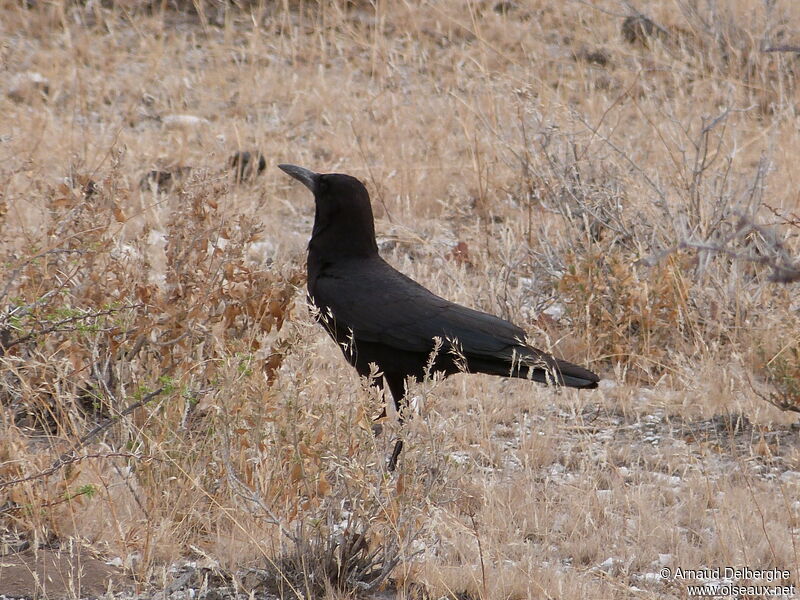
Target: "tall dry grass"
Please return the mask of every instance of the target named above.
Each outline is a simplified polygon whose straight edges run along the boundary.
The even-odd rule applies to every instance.
[[[80,539],[121,562],[141,589],[170,584],[169,566],[183,558],[196,558],[237,588],[326,598],[390,586],[406,597],[684,597],[683,583],[651,577],[662,567],[741,566],[796,569],[798,459],[793,412],[799,408],[798,205],[795,178],[798,7],[793,2],[642,2],[634,8],[615,2],[446,2],[14,3],[0,9],[2,84],[0,103],[0,250],[4,267],[0,297],[0,520],[6,552]],[[382,401],[347,365],[304,307],[303,261],[313,213],[310,196],[273,167],[280,161],[357,175],[371,190],[382,252],[394,265],[445,297],[507,317],[527,328],[534,342],[590,367],[612,382],[591,394],[543,389],[524,382],[465,375],[417,385],[413,395],[423,409],[405,426],[406,450],[397,474],[383,469],[397,425],[375,439],[370,424]],[[268,159],[266,172],[238,183],[227,162],[235,151],[257,149]]]

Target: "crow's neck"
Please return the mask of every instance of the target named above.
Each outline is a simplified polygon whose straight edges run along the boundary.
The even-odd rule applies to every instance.
[[[307,266],[309,285],[328,269],[334,269],[339,265],[355,260],[380,259],[374,235],[374,230],[367,232],[344,232],[338,233],[329,228],[317,230],[316,226],[308,247]]]
[[[375,237],[374,225],[371,218],[368,223],[364,223],[359,226],[353,226],[349,223],[333,223],[323,224],[316,222],[308,245],[309,255],[318,255],[321,259],[334,262],[340,260],[345,260],[361,258],[367,258],[378,255],[378,249]]]

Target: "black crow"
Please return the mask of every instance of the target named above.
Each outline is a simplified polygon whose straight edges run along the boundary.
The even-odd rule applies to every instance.
[[[460,372],[479,373],[531,379],[538,382],[578,388],[596,388],[599,380],[597,375],[587,369],[559,359],[526,344],[524,331],[506,320],[456,304],[439,297],[392,267],[380,257],[376,242],[372,209],[367,190],[357,178],[343,174],[319,174],[298,166],[282,164],[278,167],[308,187],[314,195],[316,207],[313,231],[308,247],[307,269],[309,298],[316,308],[317,319],[341,348],[346,358],[362,376],[369,376],[371,363],[377,365],[398,409],[402,406],[407,376],[421,380],[428,371],[449,375]]]

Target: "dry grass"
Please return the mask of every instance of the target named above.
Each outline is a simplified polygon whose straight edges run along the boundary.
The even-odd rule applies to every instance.
[[[406,2],[82,3],[62,1],[5,4],[0,10],[2,85],[0,101],[0,253],[4,267],[0,297],[0,521],[5,555],[23,547],[63,547],[75,540],[121,562],[141,590],[170,585],[169,565],[190,557],[238,589],[333,598],[391,588],[404,598],[685,598],[685,583],[652,577],[662,567],[737,566],[797,570],[799,458],[794,415],[800,407],[800,323],[798,298],[797,83],[800,7],[796,2],[640,2],[636,18],[618,2]],[[369,426],[381,399],[350,369],[304,307],[303,261],[314,210],[308,193],[273,167],[281,161],[362,177],[372,194],[381,249],[391,263],[445,297],[504,316],[524,326],[536,343],[589,366],[612,382],[585,394],[481,376],[426,382],[414,389],[424,411],[407,424],[405,456],[396,475],[382,468],[397,427],[374,439]],[[236,151],[263,151],[268,167],[238,183],[229,159]]]

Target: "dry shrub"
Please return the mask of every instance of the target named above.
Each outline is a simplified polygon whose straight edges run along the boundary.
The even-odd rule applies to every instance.
[[[800,276],[795,259],[797,240],[789,221],[775,223],[766,201],[771,158],[764,154],[740,172],[728,148],[736,143],[735,113],[724,109],[717,117],[663,122],[657,142],[674,161],[675,175],[664,179],[656,168],[633,157],[624,143],[607,137],[603,127],[583,133],[562,133],[532,109],[517,119],[515,135],[507,135],[507,161],[521,172],[513,197],[526,216],[529,262],[535,269],[538,291],[564,307],[572,329],[578,331],[592,360],[614,363],[636,381],[652,383],[664,376],[680,373],[674,357],[695,357],[714,352],[750,354],[753,335],[758,339],[787,318],[792,295],[774,285],[777,280],[790,282]],[[578,131],[588,126],[580,115],[573,115]],[[765,301],[780,309],[775,315],[762,310]],[[649,201],[633,200],[644,192]],[[548,213],[560,217],[555,223]]]
[[[269,334],[280,329],[292,305],[299,272],[283,274],[253,266],[244,256],[248,246],[259,239],[259,227],[251,218],[220,219],[216,202],[225,189],[211,189],[179,199],[165,234],[154,232],[165,240],[166,273],[156,273],[148,262],[147,231],[139,239],[120,243],[115,238],[125,217],[120,206],[128,192],[111,176],[99,184],[91,183],[91,190],[62,185],[51,191],[50,220],[44,249],[29,256],[9,259],[17,265],[7,283],[5,297],[11,301],[3,320],[5,365],[15,367],[18,376],[5,380],[4,403],[29,414],[37,406],[39,415],[70,409],[59,403],[70,395],[104,414],[124,407],[123,397],[136,391],[131,382],[139,382],[141,388],[154,387],[162,377],[191,389],[202,389],[216,377],[217,360],[231,352],[254,353],[253,367],[270,375],[281,363],[271,351]]]
[[[619,250],[576,258],[568,255],[566,272],[559,282],[559,291],[568,300],[567,305],[574,321],[586,327],[586,334],[592,341],[592,351],[604,359],[624,364],[646,380],[657,377],[670,368],[670,356],[678,352],[691,352],[694,332],[693,315],[687,303],[687,273],[691,258],[684,254],[672,256],[652,268],[639,267]]]
[[[299,271],[259,267],[245,257],[250,245],[259,239],[260,227],[251,219],[236,214],[228,220],[217,208],[226,188],[198,181],[175,202],[167,231],[153,233],[164,238],[165,272],[160,273],[148,263],[148,235],[120,243],[119,234],[129,191],[113,169],[98,183],[81,174],[49,191],[49,222],[41,240],[27,256],[4,258],[13,266],[4,291],[2,374],[0,391],[9,453],[4,476],[11,480],[33,478],[23,486],[4,489],[16,506],[31,505],[46,508],[73,494],[72,484],[94,469],[95,487],[108,472],[94,461],[79,461],[76,453],[87,445],[110,455],[129,454],[127,482],[148,525],[141,533],[122,532],[124,545],[150,538],[155,499],[147,491],[175,489],[167,483],[174,478],[211,476],[196,437],[214,430],[212,403],[232,392],[226,385],[240,386],[236,400],[260,402],[267,394],[287,349],[277,336],[293,306]],[[189,531],[207,528],[208,514],[197,514],[197,492],[190,484],[165,508],[180,532],[163,531],[178,541]],[[46,540],[60,529],[57,512],[41,510],[15,522],[37,529]],[[23,431],[47,433],[50,452],[40,453],[24,441]],[[44,477],[35,476],[53,461],[67,470],[49,469]],[[132,412],[132,422],[120,418]],[[131,525],[140,530],[142,521]]]

